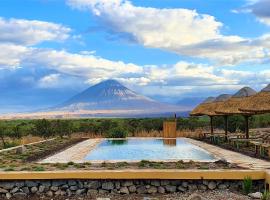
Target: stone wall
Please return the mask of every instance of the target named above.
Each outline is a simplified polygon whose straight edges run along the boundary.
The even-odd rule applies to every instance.
[[[0,181],[0,199],[9,199],[12,197],[19,197],[23,198],[30,195],[49,196],[47,197],[60,196],[75,196],[73,195],[81,196],[85,195],[94,197],[99,194],[113,193],[121,195],[134,193],[141,194],[153,194],[158,193],[162,194],[166,193],[185,192],[199,190],[203,191],[219,189],[223,190],[228,189],[234,191],[242,191],[242,181],[229,181],[197,180],[128,180],[51,180],[53,181],[35,180],[31,181],[27,180],[28,181]],[[260,192],[264,187],[264,180],[260,181],[253,181],[253,189]]]

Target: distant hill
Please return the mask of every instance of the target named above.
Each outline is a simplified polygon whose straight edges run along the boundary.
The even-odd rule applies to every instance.
[[[191,110],[201,103],[205,100],[205,97],[187,97],[189,98],[184,98],[178,101],[177,104],[177,105],[188,108],[190,110]]]

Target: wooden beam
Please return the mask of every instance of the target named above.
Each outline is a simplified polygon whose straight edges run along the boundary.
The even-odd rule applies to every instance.
[[[224,119],[225,127],[224,125],[225,129],[225,139],[227,142],[228,136],[228,116],[226,115],[224,115]]]
[[[211,131],[211,135],[215,134],[214,133],[213,120],[213,116],[210,116],[210,123]]]

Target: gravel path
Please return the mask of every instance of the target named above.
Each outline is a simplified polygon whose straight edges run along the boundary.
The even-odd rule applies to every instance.
[[[64,197],[53,197],[55,198],[49,197],[51,198],[45,197],[37,197],[39,196],[27,198],[29,199],[28,200],[77,200],[189,200],[190,195],[198,195],[202,197],[201,200],[250,200],[252,199],[248,197],[238,193],[234,193],[226,190],[217,190],[213,191],[201,192],[188,193],[182,194],[184,193],[179,193],[164,195],[153,195],[149,196],[143,195],[112,195],[110,194],[97,197],[72,197],[68,198]],[[199,200],[199,198],[195,199]]]

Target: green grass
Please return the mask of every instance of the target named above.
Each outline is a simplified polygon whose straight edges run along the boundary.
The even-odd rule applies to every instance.
[[[252,191],[253,185],[251,177],[245,177],[243,181],[243,190],[245,194],[248,194]]]

